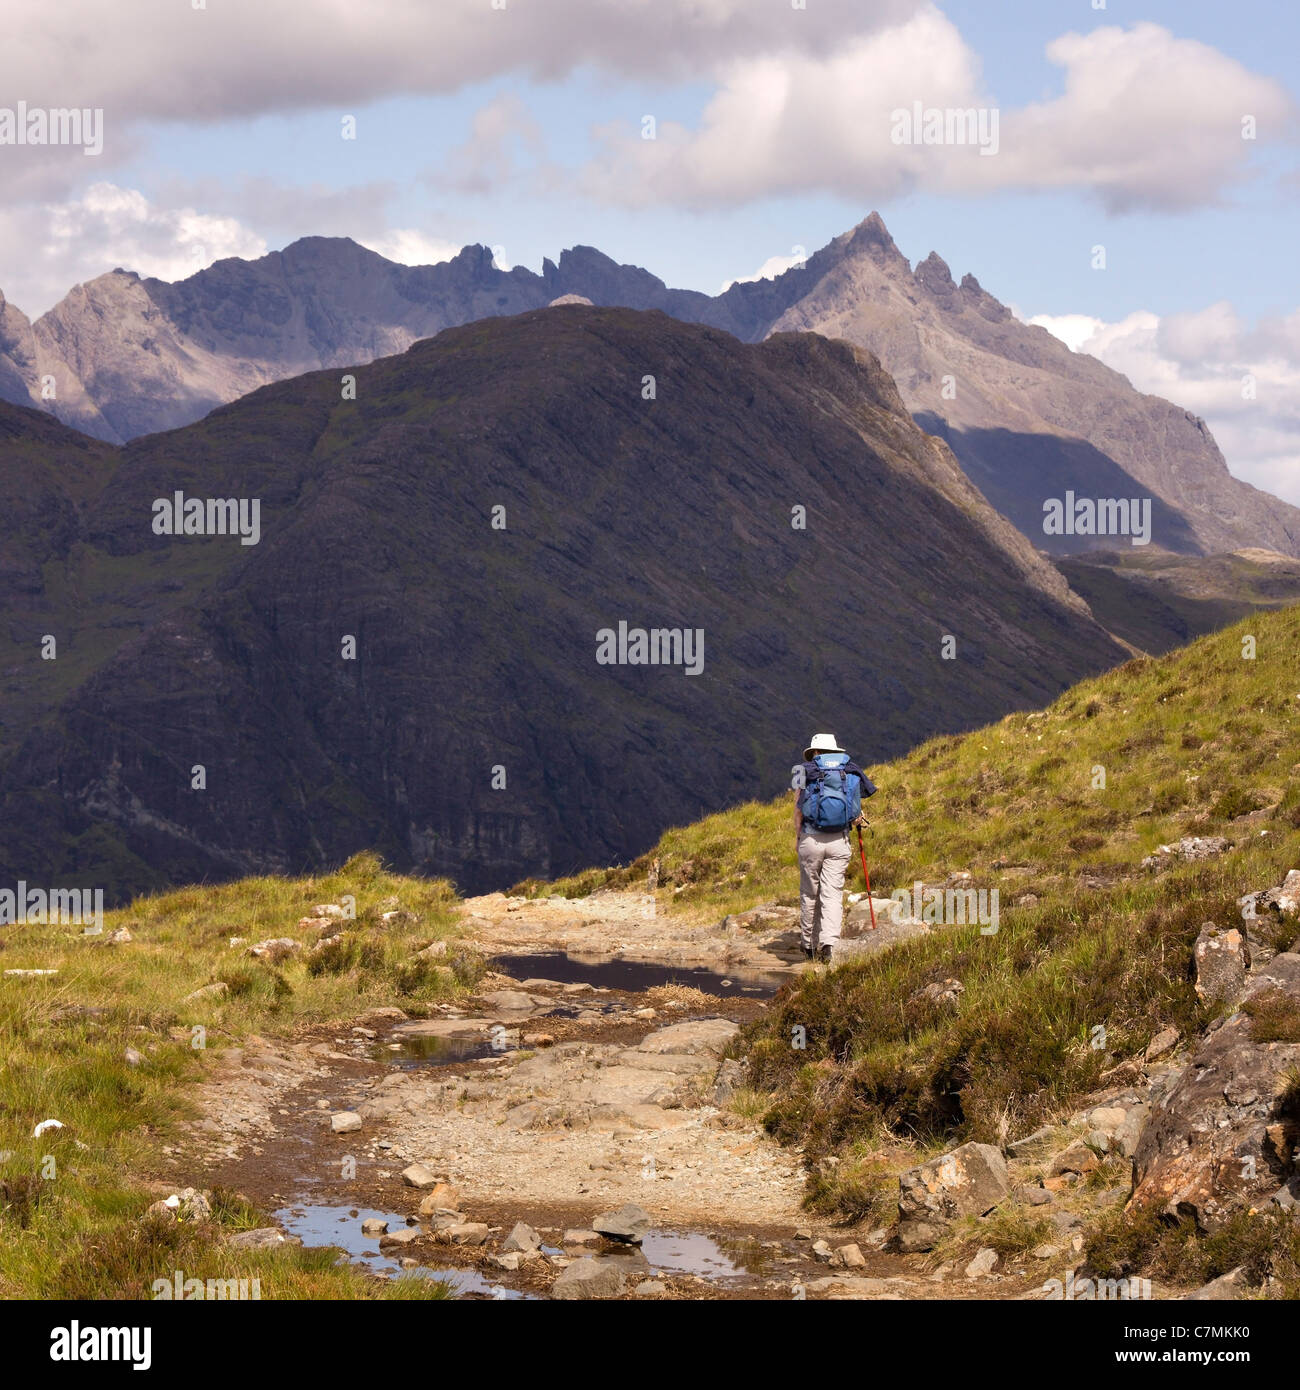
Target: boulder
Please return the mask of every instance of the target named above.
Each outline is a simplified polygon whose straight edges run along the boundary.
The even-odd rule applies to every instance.
[[[1132,1158],[1136,1151],[1138,1143],[1150,1114],[1150,1106],[1144,1103],[1138,1103],[1126,1109],[1124,1121],[1111,1133],[1112,1148],[1127,1158]]]
[[[1287,1117],[1279,1109],[1287,1072],[1300,1064],[1300,1043],[1255,1042],[1249,1015],[1239,1011],[1226,1019],[1196,1046],[1183,1067],[1158,1094],[1134,1153],[1135,1185],[1129,1209],[1153,1205],[1172,1215],[1191,1215],[1203,1231],[1218,1229],[1235,1211],[1264,1205],[1292,1173]],[[1247,1003],[1258,994],[1276,992],[1300,1006],[1300,954],[1282,953],[1252,973],[1242,1000]]]
[[[482,995],[481,997],[488,1010],[503,1014],[514,1014],[531,1012],[539,1003],[545,1004],[546,1000],[537,1000],[532,996],[521,991],[497,990]]]
[[[1282,885],[1278,888],[1271,891],[1270,906],[1280,913],[1290,916],[1300,915],[1300,868],[1289,871]]]
[[[190,1186],[167,1199],[168,1205],[175,1204],[175,1213],[178,1221],[193,1223],[209,1221],[212,1215],[209,1192],[200,1192]]]
[[[1193,957],[1196,976],[1195,993],[1207,1004],[1234,1004],[1241,998],[1250,954],[1241,933],[1235,928],[1221,930],[1211,922],[1205,922],[1193,948]]]
[[[1257,892],[1246,894],[1237,901],[1247,922],[1265,914],[1286,917],[1300,916],[1300,870],[1294,869],[1289,871],[1281,885]]]
[[[1233,1300],[1241,1297],[1248,1285],[1244,1267],[1237,1267],[1194,1291],[1182,1296],[1181,1301],[1208,1301]]]
[[[843,1268],[865,1267],[866,1261],[859,1246],[854,1242],[835,1249],[832,1265]]]
[[[961,981],[954,978],[930,983],[912,993],[907,1000],[908,1005],[914,1006],[922,1003],[926,1003],[945,1008],[956,1008],[964,991],[964,986]]]
[[[195,990],[183,998],[182,1003],[206,1002],[223,999],[229,995],[229,985],[223,981],[218,981]]]
[[[333,1114],[330,1121],[330,1128],[333,1133],[340,1134],[350,1133],[358,1131],[362,1128],[362,1117],[355,1112],[346,1111]]]
[[[290,938],[275,938],[260,942],[248,948],[247,955],[272,964],[278,963],[301,951],[303,947],[301,942]]]
[[[227,1246],[239,1249],[272,1249],[287,1245],[301,1246],[303,1242],[299,1237],[287,1234],[276,1227],[265,1227],[240,1232],[228,1237]]]
[[[720,1107],[726,1104],[744,1083],[747,1069],[746,1064],[742,1061],[734,1059],[727,1059],[720,1064],[715,1077],[710,1099],[714,1105]]]
[[[967,1143],[948,1153],[906,1171],[899,1176],[900,1247],[909,1250],[932,1249],[934,1231],[941,1233],[952,1222],[962,1217],[985,1215],[1009,1194],[1010,1183],[1006,1162],[999,1149],[987,1144]]]
[[[515,1252],[532,1253],[537,1251],[541,1244],[541,1238],[535,1230],[523,1222],[517,1222],[503,1242],[502,1249],[506,1252]]]
[[[421,1200],[418,1210],[422,1216],[429,1216],[439,1211],[456,1210],[459,1204],[459,1192],[450,1184],[443,1181],[435,1181],[434,1185]]]
[[[408,1166],[402,1173],[402,1180],[405,1185],[420,1189],[434,1187],[439,1181],[439,1176],[423,1164],[417,1162]]]
[[[1181,839],[1174,844],[1160,845],[1153,854],[1145,857],[1141,862],[1141,868],[1159,871],[1178,862],[1191,862],[1217,856],[1227,851],[1231,846],[1227,838],[1214,836],[1206,837],[1189,836]]]
[[[1100,1160],[1096,1151],[1082,1138],[1072,1143],[1052,1160],[1049,1169],[1049,1176],[1058,1177],[1067,1174],[1084,1175],[1100,1168]]]
[[[739,1030],[738,1024],[725,1019],[700,1019],[670,1025],[649,1034],[634,1050],[645,1053],[675,1055],[719,1055]]]
[[[623,1292],[626,1284],[626,1277],[615,1261],[583,1257],[572,1262],[564,1269],[552,1287],[551,1295],[553,1299],[574,1300],[609,1298],[616,1297]]]
[[[981,1248],[965,1268],[965,1276],[969,1279],[975,1279],[985,1277],[992,1273],[998,1261],[998,1255],[992,1248]]]
[[[456,1245],[478,1246],[485,1243],[489,1234],[489,1228],[485,1222],[463,1222],[447,1226],[440,1234],[440,1238]]]
[[[381,1249],[390,1247],[407,1245],[421,1238],[422,1234],[418,1228],[412,1227],[407,1227],[394,1231],[386,1232],[380,1237],[379,1242]]]
[[[591,1229],[608,1239],[625,1243],[640,1244],[651,1227],[651,1218],[643,1209],[634,1204],[627,1204],[617,1210],[599,1214],[593,1220]]]

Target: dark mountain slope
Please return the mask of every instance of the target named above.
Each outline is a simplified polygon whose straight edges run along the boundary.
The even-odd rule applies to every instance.
[[[976,494],[943,444],[915,427],[887,376],[867,353],[811,335],[779,335],[757,346],[655,313],[569,307],[471,323],[357,371],[357,400],[340,400],[340,371],[320,372],[265,388],[187,428],[128,445],[95,503],[85,546],[131,590],[170,581],[169,609],[152,612],[28,737],[4,767],[0,860],[36,883],[73,874],[121,893],[165,880],[316,867],[373,844],[400,866],[447,874],[472,889],[639,852],[668,824],[780,787],[811,726],[840,730],[867,759],[894,755],[935,730],[957,730],[1032,704],[1124,656],[1052,569]],[[261,541],[153,535],[150,504],[179,488],[195,496],[261,498]],[[597,629],[628,626],[704,629],[704,668],[597,664]],[[492,507],[506,507],[507,530],[491,528]],[[957,659],[941,660],[941,638],[951,634]],[[807,530],[791,528],[793,507],[806,508]],[[194,766],[206,769],[206,790],[191,789]],[[340,657],[351,635],[358,659]]]

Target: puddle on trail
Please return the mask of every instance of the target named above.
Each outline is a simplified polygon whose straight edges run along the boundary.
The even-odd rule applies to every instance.
[[[727,1279],[767,1274],[773,1268],[773,1253],[754,1238],[743,1237],[719,1239],[698,1231],[658,1230],[648,1232],[640,1249],[652,1267],[670,1274],[694,1274],[709,1280]]]
[[[379,1210],[351,1206],[296,1203],[273,1214],[285,1231],[301,1238],[306,1246],[334,1246],[343,1250],[351,1260],[373,1270],[391,1272],[397,1277],[421,1277],[447,1282],[455,1295],[475,1294],[502,1301],[529,1299],[531,1295],[492,1283],[476,1270],[447,1268],[436,1269],[423,1266],[405,1271],[400,1266],[401,1253],[391,1256],[379,1250],[379,1238],[362,1235],[361,1225],[364,1220],[374,1218],[387,1221],[391,1232],[407,1227],[406,1218]]]
[[[721,974],[706,967],[614,958],[602,959],[581,958],[562,952],[499,955],[489,962],[492,969],[522,981],[530,978],[552,980],[567,984],[578,983],[629,992],[642,992],[658,986],[676,984],[690,986],[716,996],[771,997],[790,979],[786,975],[745,972]]]
[[[631,1283],[657,1274],[698,1276],[712,1283],[769,1275],[775,1267],[775,1252],[751,1236],[710,1235],[698,1230],[665,1229],[648,1232],[641,1247],[609,1244],[598,1250],[573,1248],[565,1251],[546,1242],[541,1247],[544,1253],[622,1262]],[[378,1209],[299,1202],[274,1213],[286,1232],[299,1236],[307,1246],[334,1246],[344,1251],[351,1261],[373,1270],[390,1272],[396,1277],[423,1277],[447,1282],[456,1296],[476,1295],[497,1300],[535,1300],[538,1296],[491,1282],[479,1270],[421,1267],[410,1270],[400,1268],[401,1250],[391,1256],[379,1250],[379,1238],[362,1235],[361,1222],[372,1217],[387,1221],[391,1231],[405,1229],[407,1219]]]
[[[442,1037],[414,1034],[403,1035],[395,1032],[388,1041],[375,1044],[370,1051],[371,1058],[405,1069],[471,1062],[487,1057],[502,1056],[502,1049],[494,1045],[491,1035],[486,1033],[461,1037]]]

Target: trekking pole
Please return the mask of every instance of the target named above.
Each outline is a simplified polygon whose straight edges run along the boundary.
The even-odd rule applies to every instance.
[[[872,901],[870,881],[866,863],[862,837],[862,830],[860,824],[857,829],[860,853],[865,882],[871,920],[871,930],[877,930],[877,924],[874,912],[874,905]]]

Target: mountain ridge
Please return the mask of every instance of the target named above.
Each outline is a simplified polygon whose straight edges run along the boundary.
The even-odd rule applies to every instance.
[[[671,288],[646,269],[618,264],[595,248],[579,245],[543,262],[542,272],[497,269],[487,247],[469,245],[448,261],[421,267],[400,266],[346,238],[306,237],[252,262],[229,257],[179,282],[165,282],[118,269],[78,287],[33,324],[0,297],[0,397],[42,406],[76,428],[114,443],[188,423],[259,386],[307,371],[374,360],[457,324],[537,309],[569,293],[601,305],[661,310],[683,320],[709,324],[751,343],[777,331],[811,331],[850,340],[878,356],[921,426],[944,437],[975,484],[1037,547],[1061,554],[1080,547],[1079,539],[1044,534],[1043,502],[1072,491],[1083,497],[1152,497],[1155,544],[1180,553],[1217,553],[1256,545],[1300,556],[1300,510],[1233,478],[1204,421],[1174,404],[1136,391],[1123,375],[1017,318],[969,273],[958,282],[934,250],[912,269],[876,212],[793,268],[770,280],[737,282],[717,296]],[[41,401],[42,378],[53,378],[57,400]],[[1087,543],[1105,549],[1114,539],[1103,535]]]

